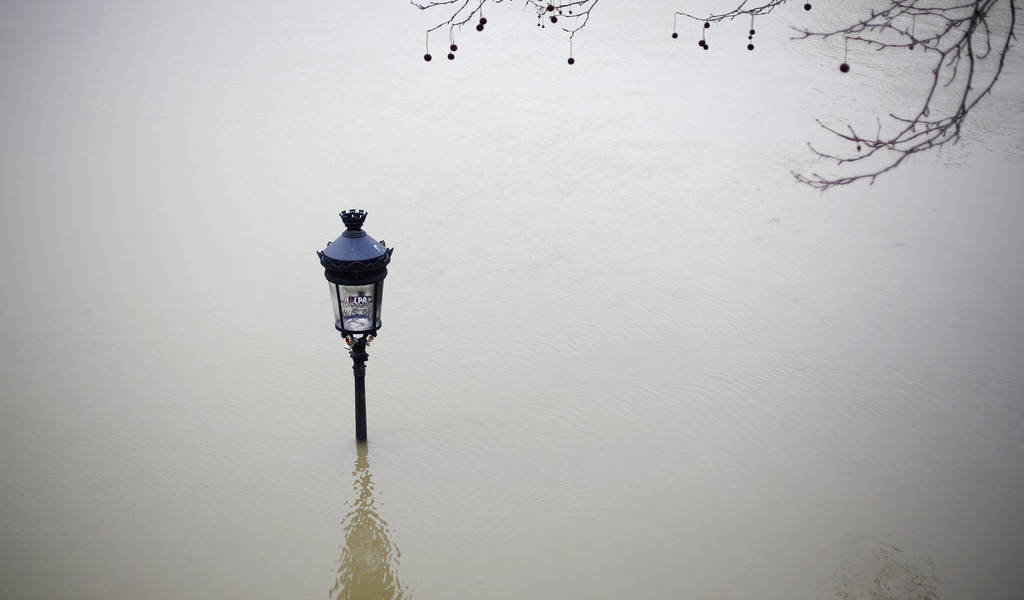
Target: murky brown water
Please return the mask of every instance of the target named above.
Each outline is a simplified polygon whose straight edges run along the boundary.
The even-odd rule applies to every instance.
[[[1016,598],[1024,585],[1020,498],[1024,485],[1024,287],[1021,185],[1024,65],[1015,53],[1006,78],[956,149],[911,163],[884,181],[823,195],[793,185],[788,169],[810,165],[802,144],[814,134],[812,117],[866,119],[913,88],[912,68],[862,54],[847,78],[835,69],[838,48],[787,43],[785,26],[805,17],[802,10],[758,25],[758,51],[748,53],[742,32],[719,31],[711,53],[669,42],[672,5],[641,13],[609,5],[577,39],[575,69],[566,72],[564,41],[530,30],[518,6],[491,14],[486,34],[460,36],[459,60],[422,63],[422,16],[410,6],[110,4],[101,6],[11,5],[1,9],[3,272],[0,450],[0,586],[8,598],[342,597],[483,598]],[[381,332],[367,366],[369,445],[354,444],[350,362],[335,332],[315,251],[341,232],[338,210],[367,208],[367,231],[396,247]],[[841,20],[845,8],[823,6],[813,14]]]
[[[351,504],[351,509],[343,519],[345,536],[338,560],[337,580],[330,590],[330,596],[340,598],[402,598],[408,595],[408,588],[401,583],[397,570],[400,553],[393,539],[394,534],[379,513],[373,496],[374,488],[368,458],[368,445],[360,442],[357,446],[357,458],[353,475],[355,480],[354,491],[355,500]]]

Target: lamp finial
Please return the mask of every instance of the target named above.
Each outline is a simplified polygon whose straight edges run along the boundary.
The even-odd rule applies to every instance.
[[[366,211],[359,209],[349,209],[341,212],[340,215],[345,225],[348,230],[360,230],[367,215]]]

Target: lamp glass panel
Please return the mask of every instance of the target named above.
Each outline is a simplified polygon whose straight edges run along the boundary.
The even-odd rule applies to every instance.
[[[375,315],[376,321],[376,326],[378,329],[381,325],[382,296],[384,280],[382,279],[376,283],[375,303],[376,303]]]
[[[336,328],[341,327],[341,312],[339,302],[339,296],[338,285],[330,282],[328,282]]]
[[[374,310],[375,302],[374,293],[375,283],[364,285],[352,286],[338,285],[342,324],[345,331],[349,332],[372,331],[374,327]]]

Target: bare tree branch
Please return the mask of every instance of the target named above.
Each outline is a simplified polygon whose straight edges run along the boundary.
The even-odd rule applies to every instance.
[[[1007,55],[1015,38],[1016,0],[879,0],[884,7],[840,28],[824,31],[795,28],[795,40],[842,38],[846,49],[840,71],[849,72],[848,53],[851,44],[879,52],[920,50],[933,57],[930,80],[915,111],[908,114],[889,113],[873,134],[862,134],[849,125],[839,129],[817,120],[818,125],[846,147],[855,147],[855,151],[829,151],[807,144],[816,157],[842,168],[858,169],[855,174],[830,176],[793,172],[797,182],[822,190],[865,180],[870,183],[904,163],[910,156],[958,143],[967,114],[990,92],[1003,71]],[[539,27],[557,23],[570,40],[569,64],[573,64],[571,41],[577,32],[584,28],[599,0],[524,0],[524,8],[536,12]],[[409,0],[414,6],[425,11],[438,9],[449,17],[427,30],[428,53],[424,58],[429,61],[429,33],[447,26],[451,40],[449,59],[455,59],[454,31],[476,19],[476,30],[482,31],[487,20],[482,14],[487,0]],[[711,24],[750,16],[749,49],[753,51],[754,17],[768,15],[790,0],[741,0],[733,9],[701,17],[680,11],[674,12],[674,26],[680,16],[703,23],[705,33]],[[708,46],[705,34],[699,43],[707,51]],[[506,0],[490,0],[496,5]],[[802,8],[812,10],[807,1]]]
[[[737,7],[729,11],[719,14],[710,14],[706,17],[698,17],[678,10],[674,15],[687,17],[694,20],[714,23],[726,20],[731,20],[741,16],[755,16],[766,15],[776,8],[786,4],[788,0],[775,0],[748,7],[748,0],[743,0]]]
[[[578,31],[584,28],[589,20],[591,12],[600,0],[524,0],[524,9],[531,8],[536,13],[538,26],[546,28],[548,24],[561,24],[560,29],[572,39]],[[482,12],[487,0],[436,0],[424,2],[409,0],[412,5],[424,11],[446,7],[450,11],[448,19],[440,22],[427,30],[426,34],[448,26],[450,38],[454,38],[454,29],[460,29],[472,20],[477,19],[476,30],[483,31],[487,21]],[[490,0],[495,4],[500,4],[506,0]]]
[[[820,126],[847,144],[857,147],[855,153],[826,152],[808,144],[814,154],[837,165],[862,164],[865,168],[852,175],[833,176],[793,174],[798,182],[822,190],[863,180],[873,183],[879,176],[900,166],[912,155],[937,149],[959,141],[966,116],[992,89],[1002,72],[1007,54],[1014,39],[1016,0],[980,0],[952,3],[947,6],[927,5],[919,0],[891,0],[887,7],[843,28],[818,32],[798,28],[796,39],[840,37],[879,51],[902,50],[920,48],[934,57],[930,82],[916,111],[906,115],[890,113],[888,127],[879,122],[879,130],[873,135],[861,135],[848,126],[844,132],[817,121]]]

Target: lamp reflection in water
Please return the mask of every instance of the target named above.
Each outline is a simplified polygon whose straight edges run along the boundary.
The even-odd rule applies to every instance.
[[[368,461],[367,443],[357,443],[357,457],[355,466],[353,488],[356,498],[342,522],[345,534],[345,542],[338,559],[335,581],[329,592],[330,597],[342,600],[394,600],[411,598],[410,590],[401,583],[396,572],[400,553],[396,545],[390,539],[387,524],[379,515],[373,497],[373,483]]]

